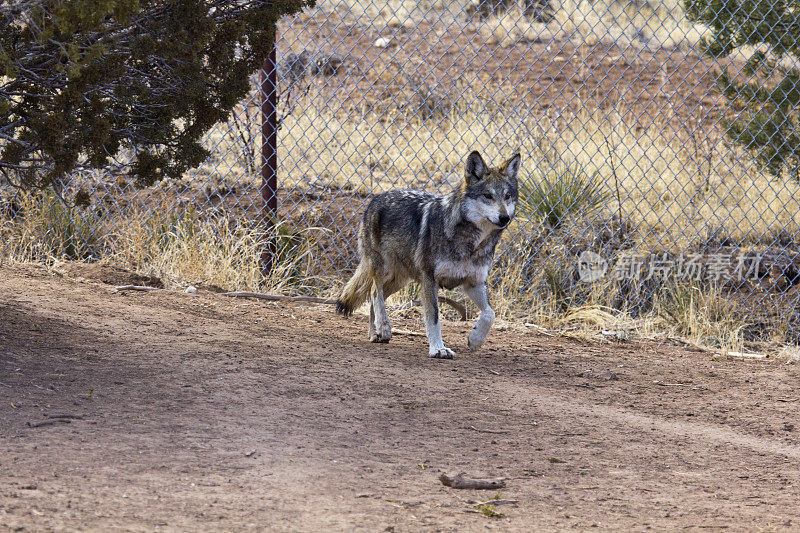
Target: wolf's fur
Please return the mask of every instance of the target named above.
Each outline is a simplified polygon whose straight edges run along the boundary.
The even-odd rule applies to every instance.
[[[429,350],[431,357],[450,358],[455,354],[442,342],[438,311],[438,288],[460,288],[482,311],[468,339],[470,349],[479,349],[487,336],[495,317],[488,301],[487,278],[497,243],[514,214],[518,197],[517,177],[520,165],[520,155],[515,155],[498,168],[489,168],[476,150],[467,157],[464,180],[460,187],[445,196],[437,196],[423,191],[401,190],[386,192],[373,198],[364,213],[359,229],[358,241],[361,260],[355,273],[345,286],[337,302],[337,312],[347,316],[371,297],[369,335],[371,342],[388,342],[391,337],[391,326],[385,307],[385,299],[412,280],[420,283]]]

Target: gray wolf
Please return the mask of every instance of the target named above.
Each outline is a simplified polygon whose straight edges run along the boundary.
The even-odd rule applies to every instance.
[[[517,153],[499,167],[490,168],[476,150],[467,157],[463,183],[449,194],[442,196],[414,190],[396,190],[377,195],[369,203],[360,222],[358,236],[360,263],[337,300],[337,313],[348,316],[369,298],[370,302],[369,338],[373,342],[390,342],[391,326],[384,300],[413,280],[420,284],[424,317],[430,357],[451,359],[455,354],[442,340],[438,308],[438,288],[459,288],[480,308],[480,314],[468,339],[469,348],[475,350],[483,344],[495,319],[495,314],[489,303],[487,280],[497,243],[514,215],[518,198],[518,176],[521,159]]]

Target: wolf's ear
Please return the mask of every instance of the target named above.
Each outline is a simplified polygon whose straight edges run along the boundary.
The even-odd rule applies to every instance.
[[[465,178],[468,183],[482,179],[487,172],[487,166],[479,152],[476,150],[469,154],[466,163]]]
[[[521,164],[521,157],[519,153],[517,153],[510,159],[504,164],[502,169],[505,176],[509,179],[517,180],[518,174]]]

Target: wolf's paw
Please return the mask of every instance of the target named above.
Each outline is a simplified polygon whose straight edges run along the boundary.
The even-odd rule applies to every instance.
[[[370,341],[376,343],[388,343],[392,336],[391,325],[387,323],[383,323],[378,330],[370,333]]]
[[[486,336],[481,334],[473,329],[468,338],[468,346],[470,350],[474,351],[479,349],[484,343],[486,339]]]
[[[446,359],[453,359],[455,353],[450,349],[446,347],[440,348],[433,348],[429,350],[429,354],[431,358]]]
[[[373,333],[370,337],[370,342],[377,343],[387,343],[391,340],[391,336],[390,334],[387,338],[382,336],[377,333]]]

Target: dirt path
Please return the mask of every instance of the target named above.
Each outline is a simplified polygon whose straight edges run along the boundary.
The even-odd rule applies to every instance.
[[[174,292],[111,294],[105,284],[59,278],[34,269],[3,268],[0,277],[0,530],[302,530],[417,531],[601,529],[796,530],[800,522],[800,435],[797,366],[768,361],[712,360],[709,354],[650,344],[594,345],[518,332],[493,331],[487,350],[471,355],[464,348],[468,325],[444,323],[445,341],[461,349],[453,362],[427,359],[424,337],[397,335],[389,346],[366,343],[365,316],[344,320],[325,308],[272,304]],[[440,472],[509,477],[501,497],[520,502],[496,507],[505,517],[487,518],[468,502],[490,499],[496,492],[452,490],[437,482]],[[42,427],[27,426],[60,413],[84,418]],[[421,323],[399,319],[394,326],[419,331]]]

